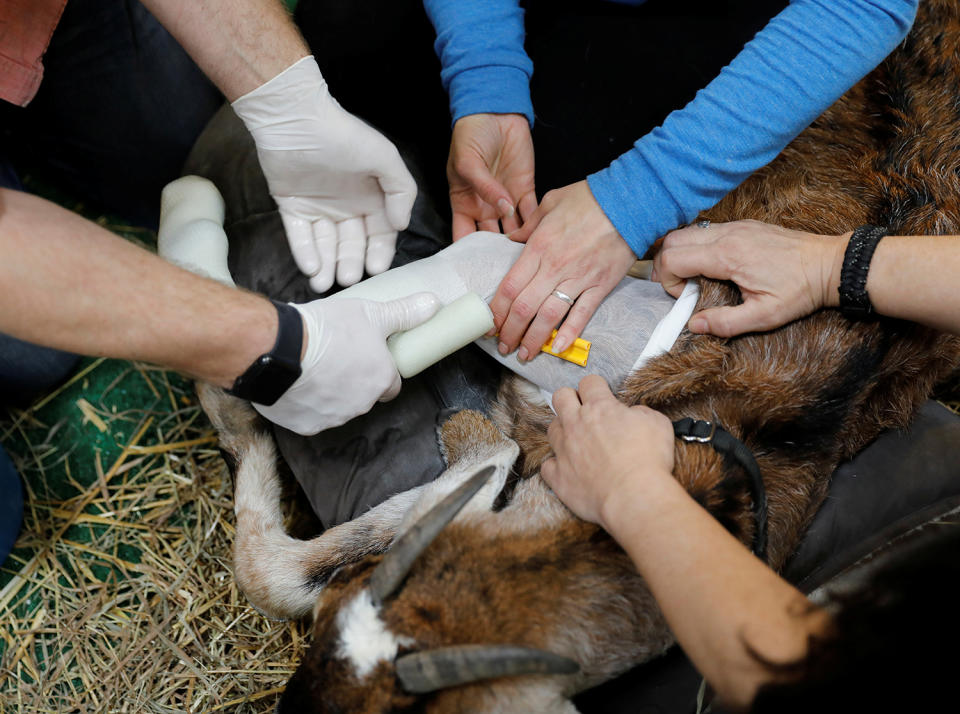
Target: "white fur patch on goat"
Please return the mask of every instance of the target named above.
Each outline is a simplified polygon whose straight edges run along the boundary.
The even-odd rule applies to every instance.
[[[357,676],[362,678],[371,673],[379,662],[393,660],[396,656],[400,645],[408,646],[413,644],[414,640],[402,636],[398,637],[389,631],[379,615],[378,610],[373,604],[368,590],[364,589],[360,594],[339,611],[337,618],[337,623],[340,634],[338,649],[339,656],[350,661]]]

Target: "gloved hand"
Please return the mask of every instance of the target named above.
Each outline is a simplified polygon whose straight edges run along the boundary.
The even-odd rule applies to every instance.
[[[411,329],[433,316],[442,304],[433,294],[422,292],[388,302],[332,297],[294,306],[303,317],[306,351],[301,362],[302,374],[272,406],[252,404],[264,417],[301,435],[311,435],[325,429],[337,426],[369,410],[375,402],[393,399],[400,391],[401,379],[386,345],[386,338],[393,333]]]
[[[328,290],[336,279],[340,285],[350,285],[361,279],[365,263],[367,272],[374,275],[388,269],[394,255],[397,232],[407,227],[418,188],[393,144],[380,133],[340,107],[329,91],[313,56],[303,58],[265,84],[234,101],[232,106],[254,137],[262,170],[281,216],[294,259],[302,272],[311,277],[310,287],[319,293]]]

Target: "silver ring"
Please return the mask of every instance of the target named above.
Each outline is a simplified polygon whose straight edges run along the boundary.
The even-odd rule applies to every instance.
[[[698,228],[702,228],[704,229],[709,227],[711,223],[709,219],[702,219],[704,220],[697,221],[696,225]]]
[[[569,305],[574,305],[575,299],[563,292],[559,290],[554,290],[551,295],[565,302]]]

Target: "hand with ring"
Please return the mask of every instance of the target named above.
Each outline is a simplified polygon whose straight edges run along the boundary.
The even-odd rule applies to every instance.
[[[518,359],[525,361],[535,357],[556,327],[559,333],[553,343],[553,352],[562,352],[578,338],[601,302],[625,275],[637,258],[598,205],[585,180],[569,186],[549,192],[521,229],[510,234],[510,239],[527,243],[521,255],[504,278],[490,304],[496,329],[500,337],[499,352],[506,354],[519,346]]]

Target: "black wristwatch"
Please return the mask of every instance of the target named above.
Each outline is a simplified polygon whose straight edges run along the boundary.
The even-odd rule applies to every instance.
[[[863,225],[854,230],[847,246],[841,271],[841,279],[839,289],[839,306],[844,316],[853,319],[862,319],[874,312],[866,287],[867,278],[870,262],[878,243],[887,233],[886,229],[873,225]]]
[[[301,375],[300,357],[303,339],[303,328],[300,313],[291,305],[271,300],[278,313],[278,329],[276,341],[271,351],[260,356],[243,374],[238,377],[228,392],[240,398],[266,406],[273,405]]]

